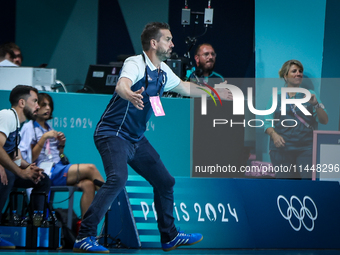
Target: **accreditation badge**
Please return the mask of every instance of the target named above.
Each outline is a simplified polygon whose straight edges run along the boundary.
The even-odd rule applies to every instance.
[[[154,113],[156,117],[161,116],[165,116],[165,113],[163,109],[162,104],[160,100],[160,97],[158,96],[151,96],[150,98],[150,102]]]

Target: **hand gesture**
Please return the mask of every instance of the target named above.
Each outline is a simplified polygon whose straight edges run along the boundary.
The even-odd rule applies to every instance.
[[[275,132],[272,135],[272,137],[274,144],[277,148],[284,147],[285,147],[285,140],[281,137],[283,136],[281,136]]]
[[[52,138],[57,138],[58,134],[59,133],[55,130],[51,130],[47,132],[42,135],[47,139]]]
[[[66,136],[63,134],[65,133],[59,132],[58,131],[57,138],[59,142],[59,145],[64,146],[65,146],[66,140]]]
[[[131,93],[129,97],[130,97],[129,100],[138,110],[143,110],[144,106],[143,100],[142,102],[143,96],[141,94],[143,93],[144,89],[144,87],[142,87],[142,88],[138,90]]]
[[[313,105],[313,106],[318,104],[318,102],[316,98],[315,94],[311,94],[311,97],[309,101],[307,102],[309,103]]]
[[[233,100],[233,96],[230,90],[226,88],[215,88],[216,91],[219,95],[222,100]],[[227,84],[227,81],[223,81],[225,82],[218,83],[221,84]]]
[[[37,167],[35,163],[32,163],[25,169],[21,171],[21,176],[19,176],[23,179],[27,179],[30,180],[36,184],[43,178],[45,178],[45,175],[44,177],[43,172],[44,170],[38,167]]]
[[[0,175],[1,183],[4,185],[8,185],[8,182],[7,175],[3,166],[1,164],[0,167]]]
[[[226,88],[219,88],[215,89],[216,91],[219,95],[222,101],[223,100],[233,100],[233,96],[230,90]]]

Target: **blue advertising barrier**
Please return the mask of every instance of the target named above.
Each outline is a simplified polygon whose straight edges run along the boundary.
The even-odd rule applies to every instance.
[[[339,215],[340,209],[340,188],[338,182],[250,179],[198,179],[181,177],[176,179],[175,192],[174,216],[176,225],[186,232],[201,232],[204,237],[203,241],[197,244],[194,248],[312,248],[316,249],[335,248],[340,248],[340,219]],[[137,224],[142,247],[159,247],[159,238],[154,211],[152,189],[147,192],[148,186],[136,179],[128,182],[127,188]],[[143,193],[133,192],[138,186]]]

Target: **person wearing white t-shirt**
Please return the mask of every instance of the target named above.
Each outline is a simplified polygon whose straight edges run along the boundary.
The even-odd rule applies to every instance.
[[[35,118],[36,115],[39,108],[38,101],[38,93],[37,89],[30,86],[18,85],[10,92],[10,101],[12,108],[3,110],[0,111],[0,180],[0,222],[2,215],[2,211],[13,187],[28,188],[32,187],[34,193],[35,191],[48,193],[50,189],[50,180],[43,171],[34,164],[30,164],[23,160],[18,146],[20,141],[20,135],[19,133],[20,125],[27,120]],[[34,210],[44,210],[44,197],[38,196],[37,198],[31,199]],[[16,247],[11,243],[1,238],[0,239],[0,248],[7,249]]]

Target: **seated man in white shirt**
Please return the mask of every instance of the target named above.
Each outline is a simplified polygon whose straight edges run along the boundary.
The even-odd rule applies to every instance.
[[[52,119],[53,107],[53,101],[50,95],[45,93],[38,93],[38,103],[40,107],[38,111],[36,119],[25,123],[20,132],[22,139],[19,146],[23,158],[29,162],[34,162],[39,166],[44,169],[46,173],[50,176],[51,182],[51,186],[65,186],[67,185],[76,186],[82,189],[83,193],[81,200],[81,216],[83,217],[91,203],[95,195],[95,191],[100,188],[92,182],[96,179],[103,183],[105,181],[94,164],[71,164],[62,160],[64,157],[64,149],[66,141],[65,135],[61,132],[59,132],[50,127],[46,120]]]

